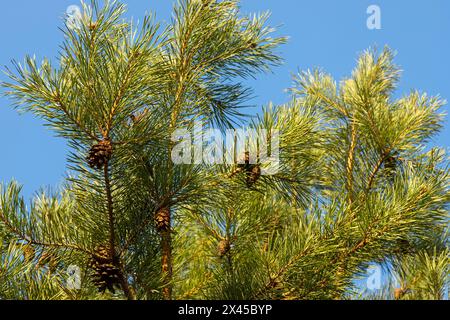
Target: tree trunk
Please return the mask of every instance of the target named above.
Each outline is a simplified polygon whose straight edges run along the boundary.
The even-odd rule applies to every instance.
[[[159,224],[162,220],[164,223],[159,227],[161,238],[162,272],[163,278],[163,296],[165,300],[172,300],[172,278],[173,272],[172,249],[172,242],[171,213],[170,208],[164,208],[160,209],[157,215],[159,219]]]

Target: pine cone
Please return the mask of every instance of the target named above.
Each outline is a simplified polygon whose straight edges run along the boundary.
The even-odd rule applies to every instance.
[[[261,168],[258,166],[260,165],[255,165],[251,170],[251,171],[247,173],[247,186],[250,188],[258,181],[261,176]]]
[[[220,256],[220,258],[222,258],[228,254],[230,252],[231,248],[231,244],[229,240],[227,239],[222,239],[219,243],[218,247],[218,251]]]
[[[251,42],[250,41],[249,46],[251,49],[256,49],[257,48],[257,44],[255,42]]]
[[[251,164],[250,161],[250,154],[247,150],[244,155],[243,159],[245,163],[242,163],[238,164],[238,168],[246,173],[246,181],[247,187],[251,188],[258,181],[261,176],[261,169],[259,164]]]
[[[95,253],[92,257],[90,267],[93,269],[94,273],[92,276],[92,281],[94,285],[98,288],[99,292],[103,293],[107,290],[114,294],[116,287],[120,287],[120,271],[115,265],[113,260],[110,256],[108,249],[102,246],[98,247]]]
[[[89,30],[92,31],[93,31],[97,28],[98,24],[97,22],[93,22],[89,24]]]
[[[89,166],[94,169],[100,169],[104,166],[107,161],[109,161],[112,155],[113,149],[112,145],[110,140],[103,140],[99,143],[93,146],[92,146],[86,159],[88,163]]]
[[[394,296],[395,300],[401,300],[405,295],[408,291],[407,289],[402,288],[398,288],[394,290]]]
[[[34,260],[35,258],[35,252],[36,254],[34,247],[30,244],[28,244],[23,247],[24,257],[25,261],[28,263]]]
[[[170,216],[170,209],[165,207],[160,209],[156,212],[155,219],[156,228],[157,228],[159,232],[164,232],[170,230],[170,221],[171,217]]]

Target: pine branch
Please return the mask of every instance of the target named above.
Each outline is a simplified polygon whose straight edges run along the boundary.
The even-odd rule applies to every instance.
[[[392,149],[388,148],[384,150],[369,176],[366,189],[366,193],[368,193],[372,188],[377,175],[379,171],[389,155]]]
[[[85,254],[92,255],[92,252],[76,244],[62,243],[55,243],[37,240],[38,239],[34,239],[32,235],[28,235],[23,232],[18,228],[14,226],[4,214],[3,210],[0,206],[0,219],[7,228],[11,232],[21,240],[25,241],[30,244],[39,246],[57,248],[61,248],[72,249],[80,252]]]
[[[108,218],[109,228],[109,249],[110,259],[114,259],[116,254],[115,241],[116,237],[115,232],[115,222],[113,204],[113,200],[111,190],[111,185],[109,175],[109,162],[108,159],[104,165],[103,172],[105,184],[106,201]]]
[[[100,141],[100,140],[96,135],[92,133],[83,126],[78,120],[71,116],[64,104],[61,100],[59,93],[58,92],[56,98],[55,96],[55,101],[59,108],[63,111],[67,118],[71,120],[75,125],[91,139],[94,141]]]
[[[353,185],[353,178],[354,180],[353,174],[355,158],[355,151],[357,147],[357,141],[358,137],[356,124],[354,120],[352,120],[351,125],[351,135],[349,148],[347,160],[347,168],[346,166],[347,178],[346,186],[348,197],[348,201],[350,210],[352,210],[353,200],[353,192],[354,194]]]

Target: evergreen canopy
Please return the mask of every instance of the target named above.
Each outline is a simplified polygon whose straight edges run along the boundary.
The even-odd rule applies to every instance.
[[[72,151],[68,160],[69,175],[60,193],[42,192],[27,205],[17,181],[0,187],[0,299],[342,299],[353,298],[410,299],[443,299],[448,276],[448,223],[449,183],[448,159],[443,149],[427,146],[443,124],[442,99],[414,91],[397,100],[395,92],[400,73],[390,49],[364,51],[351,75],[338,83],[322,70],[305,71],[296,76],[289,103],[265,108],[259,116],[250,120],[240,112],[252,92],[242,82],[260,72],[267,72],[282,61],[276,50],[287,39],[273,36],[274,29],[267,26],[268,14],[243,18],[239,13],[238,1],[181,0],[174,6],[172,22],[159,26],[150,15],[138,24],[122,19],[126,7],[118,2],[84,4],[81,20],[75,25],[66,25],[58,64],[45,60],[40,64],[31,56],[7,71],[11,81],[3,84],[16,107],[41,117],[59,136],[67,139]],[[279,132],[280,165],[277,174],[265,176],[244,171],[242,165],[174,164],[170,159],[175,144],[170,138],[178,128],[192,129],[196,122],[223,130],[246,125],[258,131]],[[379,263],[400,280],[401,288],[387,287],[378,295],[359,294],[355,281],[372,263]],[[80,288],[71,288],[67,271],[75,266],[80,272]]]

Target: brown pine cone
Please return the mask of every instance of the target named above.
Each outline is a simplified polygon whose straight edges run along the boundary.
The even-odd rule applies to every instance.
[[[223,239],[219,242],[218,249],[218,250],[220,258],[222,258],[228,254],[230,252],[231,248],[231,244],[229,240],[227,239]]]
[[[171,226],[171,222],[170,209],[166,207],[165,207],[158,210],[155,215],[155,224],[158,231],[161,232],[169,231]]]
[[[92,146],[86,159],[90,167],[94,169],[101,169],[110,159],[112,155],[113,151],[112,142],[106,139],[101,141],[97,145]]]
[[[113,260],[110,256],[109,250],[105,247],[101,246],[96,249],[95,253],[91,259],[90,266],[94,272],[92,275],[92,281],[94,285],[98,288],[99,292],[103,293],[107,290],[114,294],[116,287],[120,287],[120,271],[115,265]]]

